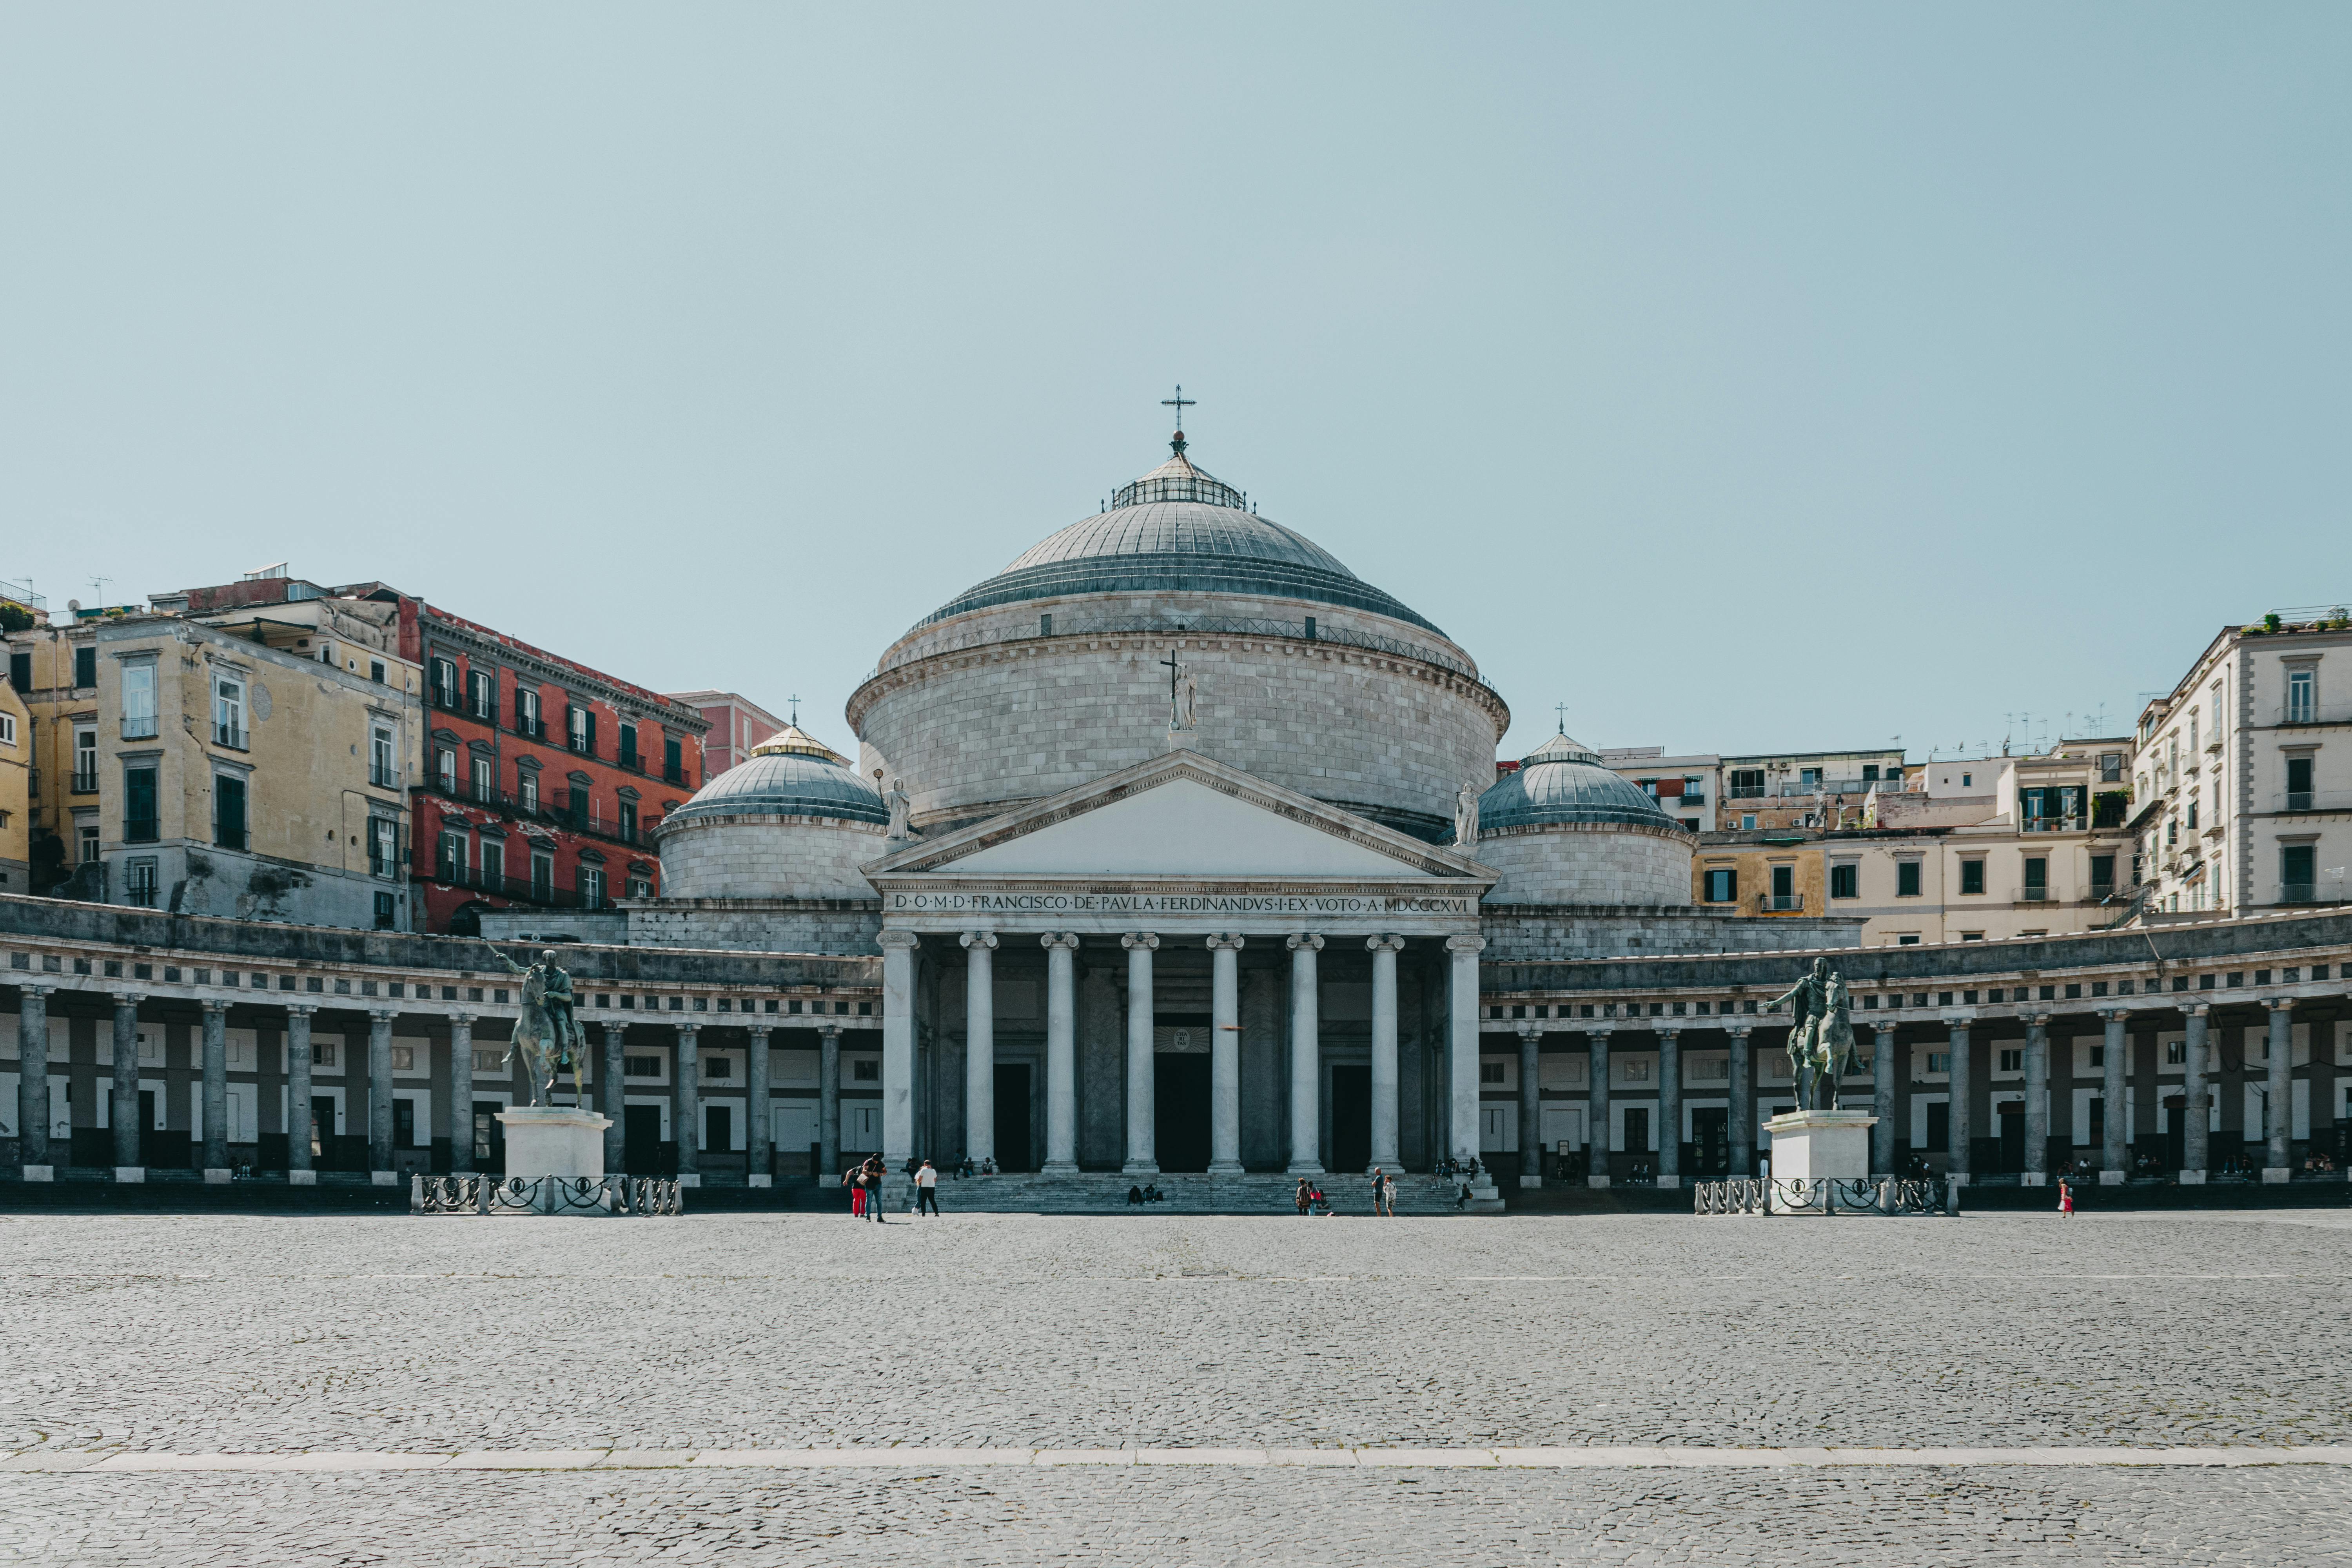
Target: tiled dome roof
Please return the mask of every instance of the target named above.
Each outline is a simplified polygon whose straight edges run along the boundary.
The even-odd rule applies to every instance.
[[[1601,765],[1598,753],[1562,733],[1523,759],[1520,768],[1499,780],[1480,797],[1479,822],[1480,834],[1509,827],[1572,824],[1620,824],[1673,828],[1678,825],[1644,792],[1621,775]]]
[[[709,781],[692,798],[662,820],[664,830],[707,818],[752,816],[828,817],[887,826],[890,816],[873,784],[858,775],[844,760],[792,726],[757,745],[749,760]]]

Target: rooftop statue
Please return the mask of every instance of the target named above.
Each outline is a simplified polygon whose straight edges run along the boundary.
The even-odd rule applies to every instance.
[[[1456,804],[1454,847],[1465,853],[1474,853],[1478,833],[1479,809],[1479,793],[1475,784],[1465,784],[1458,792]]]
[[[492,946],[489,950],[510,973],[523,978],[522,1006],[502,1067],[509,1065],[518,1050],[523,1055],[533,1105],[552,1105],[552,1085],[558,1069],[569,1067],[573,1079],[577,1104],[587,1106],[580,1068],[585,1041],[572,1011],[573,993],[568,973],[559,966],[554,950],[543,950],[539,963],[525,970]]]

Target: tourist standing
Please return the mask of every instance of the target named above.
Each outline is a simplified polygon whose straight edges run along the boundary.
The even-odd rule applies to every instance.
[[[2072,1185],[2067,1180],[2062,1178],[2058,1185],[2059,1203],[2058,1207],[2062,1217],[2071,1217],[2075,1209]]]
[[[861,1218],[865,1217],[866,1197],[862,1166],[853,1166],[845,1171],[841,1184],[850,1192],[852,1217]]]
[[[1374,1167],[1371,1173],[1371,1194],[1374,1217],[1381,1216],[1383,1209],[1385,1177],[1383,1168]]]
[[[867,1217],[878,1224],[887,1224],[882,1210],[883,1189],[886,1169],[877,1154],[868,1158],[862,1168],[862,1178],[866,1195],[866,1206]]]
[[[936,1194],[937,1191],[938,1173],[931,1161],[925,1158],[915,1174],[918,1204],[917,1210],[918,1217],[927,1209],[936,1218],[940,1214]]]
[[[1311,1197],[1308,1184],[1303,1176],[1297,1182],[1294,1198],[1295,1210],[1299,1216],[1304,1217],[1308,1215]]]

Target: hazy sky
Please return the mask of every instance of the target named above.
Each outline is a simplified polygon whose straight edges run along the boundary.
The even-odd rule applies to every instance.
[[[2352,6],[127,6],[63,4],[0,9],[0,574],[64,600],[125,602],[282,559],[321,583],[376,578],[648,686],[736,688],[845,748],[845,697],[903,628],[1163,458],[1171,384],[1185,385],[1194,458],[1453,634],[1515,707],[1507,755],[1567,721],[1589,742],[1729,751],[2000,742],[2007,712],[2128,718],[2228,621],[2352,595],[2345,494],[2352,409]]]

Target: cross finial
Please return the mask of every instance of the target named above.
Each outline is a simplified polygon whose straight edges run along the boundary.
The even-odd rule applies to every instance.
[[[801,700],[796,694],[787,699],[792,705],[790,723],[797,729],[797,704]]]
[[[1568,705],[1564,702],[1555,706],[1559,716],[1559,733],[1565,735],[1565,711]]]
[[[1161,405],[1175,407],[1177,427],[1172,445],[1174,450],[1181,454],[1184,448],[1182,426],[1183,422],[1183,408],[1197,405],[1197,400],[1187,399],[1182,396],[1181,383],[1175,388],[1175,396],[1171,399],[1161,401]]]

